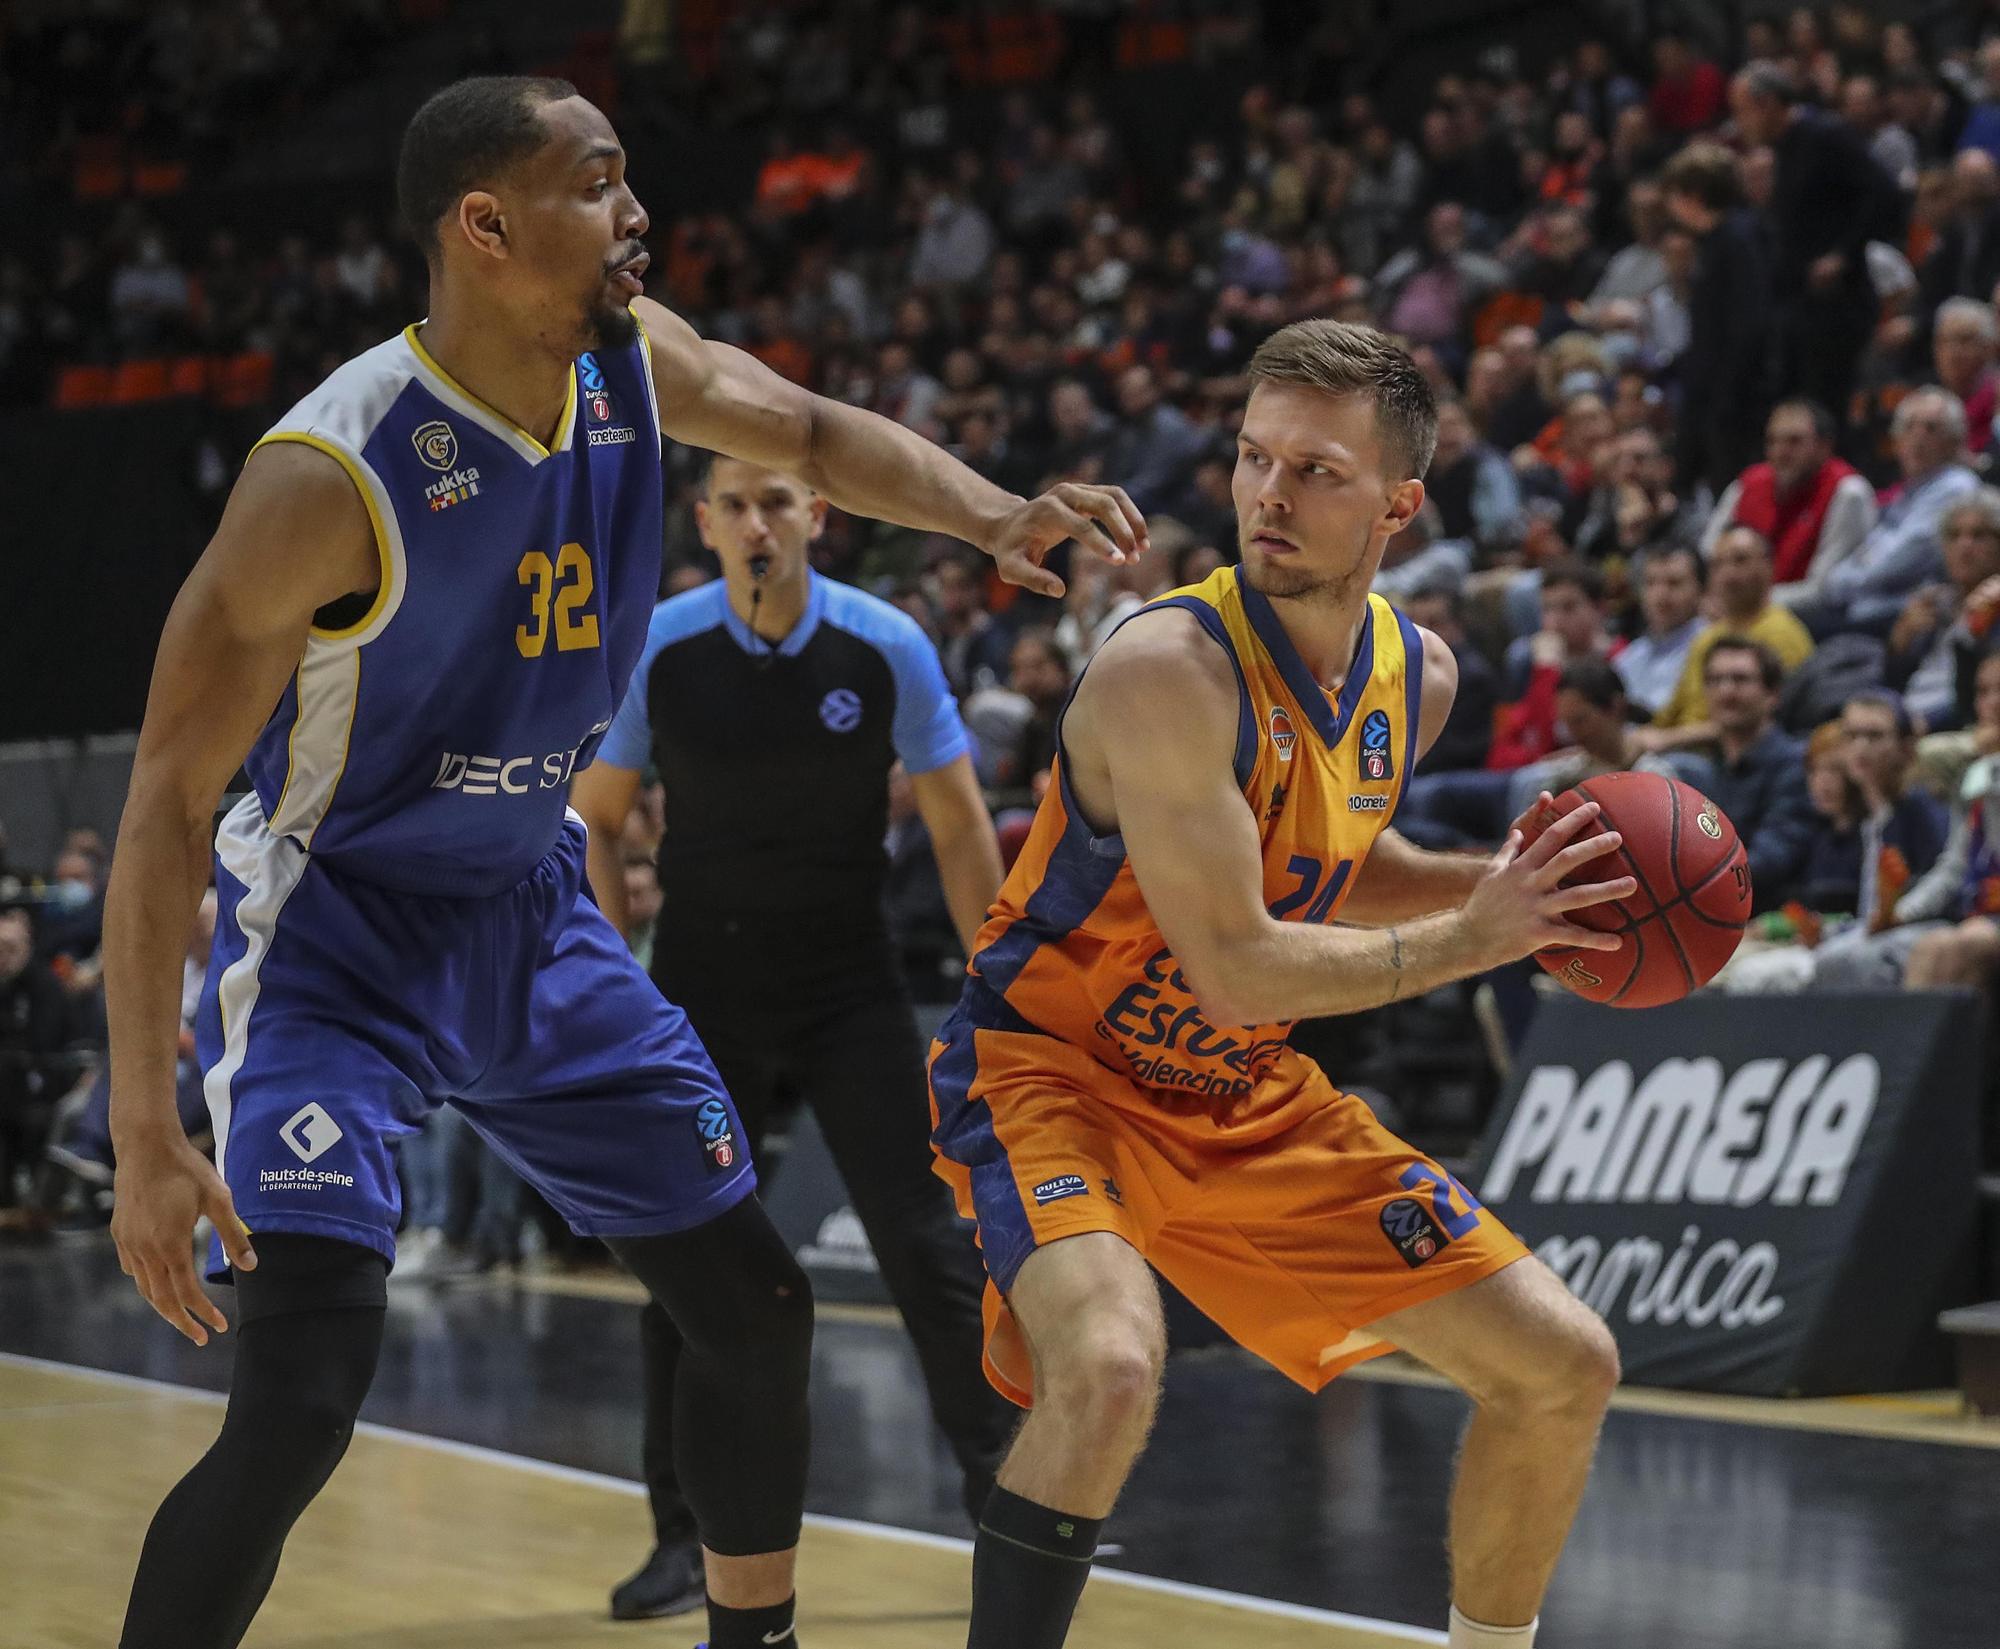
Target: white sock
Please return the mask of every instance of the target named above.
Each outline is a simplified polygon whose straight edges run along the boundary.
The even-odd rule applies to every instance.
[[[1448,1649],[1533,1649],[1539,1619],[1517,1627],[1497,1627],[1480,1624],[1469,1619],[1454,1605],[1450,1610]]]

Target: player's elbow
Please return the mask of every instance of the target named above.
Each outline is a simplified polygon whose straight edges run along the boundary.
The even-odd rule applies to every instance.
[[[1204,944],[1189,955],[1178,957],[1180,972],[1203,1015],[1212,1024],[1241,1026],[1268,1022],[1270,1015],[1263,1013],[1250,946],[1218,937]]]

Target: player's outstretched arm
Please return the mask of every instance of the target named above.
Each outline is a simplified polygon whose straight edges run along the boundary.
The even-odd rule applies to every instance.
[[[1064,483],[1028,501],[984,479],[935,444],[879,415],[813,394],[786,380],[740,349],[701,339],[685,321],[652,300],[638,299],[633,306],[646,328],[664,432],[673,439],[792,474],[848,512],[961,539],[991,555],[1006,580],[1054,597],[1063,594],[1063,582],[1041,564],[1050,551],[1070,538],[1115,561],[1139,554],[1147,545],[1144,518],[1120,487]]]
[[[373,531],[358,493],[334,460],[302,444],[278,443],[256,451],[239,479],[216,534],[172,605],[160,644],[112,867],[105,912],[104,951],[112,1083],[111,1120],[118,1161],[113,1229],[123,1267],[158,1313],[199,1345],[227,1323],[195,1279],[189,1240],[198,1214],[210,1215],[234,1264],[248,1269],[255,1261],[222,1179],[186,1139],[175,1105],[175,1068],[186,935],[209,876],[213,811],[302,656],[315,611],[335,599],[374,587],[381,574]]]
[[[1129,624],[1097,655],[1065,723],[1065,742],[1073,757],[1073,787],[1086,807],[1092,794],[1108,798],[1115,818],[1092,819],[1096,827],[1119,829],[1149,909],[1206,1014],[1220,1024],[1258,1024],[1363,1010],[1501,965],[1552,944],[1612,949],[1616,937],[1589,933],[1564,922],[1565,913],[1632,892],[1629,878],[1565,890],[1556,884],[1617,844],[1610,833],[1575,843],[1595,809],[1577,809],[1524,849],[1516,837],[1489,861],[1464,908],[1373,931],[1279,922],[1264,907],[1261,841],[1232,769],[1239,699],[1230,663],[1187,614],[1167,610]]]

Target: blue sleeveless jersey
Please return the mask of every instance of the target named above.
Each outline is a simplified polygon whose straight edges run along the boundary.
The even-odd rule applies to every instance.
[[[618,709],[644,642],[659,580],[664,526],[659,417],[644,341],[578,359],[553,447],[547,448],[459,386],[428,356],[414,327],[343,366],[281,420],[263,440],[304,442],[342,463],[367,504],[381,560],[380,587],[368,611],[345,629],[313,629],[302,660],[245,764],[270,830],[345,873],[406,892],[488,895],[522,881],[558,843],[571,773],[587,764]]]

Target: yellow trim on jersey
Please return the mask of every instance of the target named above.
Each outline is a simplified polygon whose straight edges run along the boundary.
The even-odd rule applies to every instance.
[[[656,439],[663,449],[664,430],[650,337],[643,320],[637,310],[636,303],[627,309],[635,325],[642,347],[642,367],[644,387],[655,424]]]
[[[311,633],[323,640],[338,641],[352,638],[367,629],[379,616],[391,596],[393,583],[393,564],[389,538],[367,478],[350,455],[322,437],[306,431],[274,431],[261,438],[251,449],[252,454],[266,445],[276,442],[294,442],[308,446],[332,458],[346,471],[367,511],[375,539],[380,570],[380,582],[374,599],[365,613],[357,622],[338,629],[326,629],[314,624]]]
[[[536,437],[478,396],[474,395],[443,369],[422,344],[418,334],[418,324],[414,323],[405,329],[403,336],[423,364],[459,396],[531,445],[542,458],[552,457],[552,450]],[[556,436],[557,450],[566,450],[574,425],[578,394],[577,374],[573,362],[569,369],[565,402],[558,421]]]

